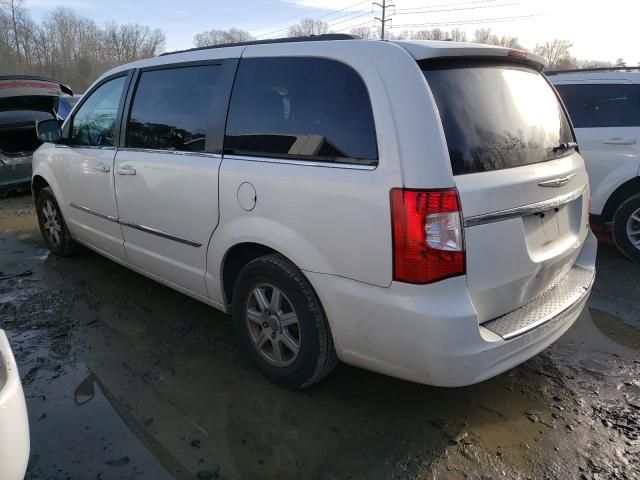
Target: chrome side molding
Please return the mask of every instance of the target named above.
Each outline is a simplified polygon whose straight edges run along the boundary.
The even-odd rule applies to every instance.
[[[468,217],[464,219],[464,226],[468,227],[491,223],[529,215],[546,211],[563,205],[571,202],[581,197],[587,189],[587,185],[584,185],[576,190],[559,196],[552,199],[521,206],[490,213],[473,216]]]
[[[118,223],[118,217],[103,213],[99,211],[71,202],[69,204],[70,206],[79,210],[96,216],[110,221]]]
[[[137,230],[155,235],[164,238],[194,247],[200,247],[203,245],[201,243],[182,237],[175,235],[150,227],[130,222],[120,219],[119,222],[121,225],[129,227]]]
[[[202,243],[198,242],[179,236],[175,235],[150,227],[126,221],[118,217],[111,215],[83,206],[70,202],[70,206],[86,213],[88,213],[98,217],[104,219],[138,230],[187,245],[198,248],[202,246]]]

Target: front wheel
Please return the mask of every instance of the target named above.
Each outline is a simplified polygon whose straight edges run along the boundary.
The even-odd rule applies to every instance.
[[[234,286],[232,304],[234,324],[239,342],[257,368],[271,381],[291,389],[300,389],[318,382],[336,366],[337,358],[328,324],[318,298],[302,272],[280,255],[268,255],[251,261],[242,269]]]
[[[629,198],[620,205],[614,214],[612,231],[616,245],[623,254],[633,261],[640,262],[640,193]]]
[[[71,256],[77,250],[77,245],[71,237],[68,229],[53,193],[49,187],[44,187],[38,194],[35,205],[40,231],[47,247],[52,253],[62,256]]]

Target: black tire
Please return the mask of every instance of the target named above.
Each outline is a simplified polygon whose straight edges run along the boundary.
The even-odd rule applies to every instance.
[[[268,379],[286,388],[297,390],[307,387],[319,381],[331,372],[338,362],[330,330],[322,307],[318,298],[310,284],[300,270],[280,255],[273,254],[258,258],[250,262],[241,270],[233,289],[232,310],[236,334],[241,347],[248,355],[253,363]],[[291,353],[290,365],[276,366],[266,360],[252,338],[263,333],[259,323],[252,324],[248,319],[248,310],[250,303],[255,299],[254,292],[256,288],[265,288],[266,292],[270,287],[277,287],[283,295],[286,305],[290,305],[297,319],[295,330],[298,335],[299,346],[296,357]],[[277,321],[275,327],[264,330],[271,332],[269,338],[275,339],[274,331],[283,330]],[[270,344],[273,351],[273,341],[267,340],[264,345],[268,349]],[[273,288],[271,294],[270,303],[273,297]],[[260,334],[254,333],[257,327]],[[275,317],[271,311],[271,318]]]
[[[72,256],[77,250],[77,244],[71,237],[67,226],[54,195],[52,191],[49,187],[44,187],[38,194],[35,204],[39,227],[46,246],[53,253],[63,257]],[[55,212],[55,218],[57,218],[58,225],[57,235],[52,235],[48,220],[51,215],[51,207]]]
[[[638,216],[640,209],[640,194],[636,194],[625,201],[619,206],[614,215],[612,230],[615,243],[618,248],[625,256],[634,261],[640,262],[640,246],[635,246],[630,236],[627,232],[627,225],[633,215]],[[638,235],[634,235],[633,238],[636,242],[640,241],[640,229]],[[640,222],[637,222],[638,228],[640,228]]]

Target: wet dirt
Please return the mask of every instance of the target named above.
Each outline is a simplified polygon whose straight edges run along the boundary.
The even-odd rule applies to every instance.
[[[450,390],[408,383],[343,365],[320,384],[302,392],[285,391],[264,380],[237,350],[229,317],[85,250],[77,257],[63,259],[47,254],[32,213],[20,216],[30,220],[16,220],[19,209],[28,208],[29,196],[9,208],[0,207],[0,328],[7,330],[20,369],[30,415],[32,450],[27,479],[81,478],[374,479],[486,478],[621,479],[640,478],[640,334],[638,320],[640,266],[619,260],[615,251],[600,252],[598,268],[606,274],[598,277],[590,307],[556,344],[516,369],[477,385]]]

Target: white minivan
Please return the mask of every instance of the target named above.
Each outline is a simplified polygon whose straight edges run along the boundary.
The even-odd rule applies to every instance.
[[[39,136],[49,140],[35,154],[32,186],[41,232],[52,253],[71,255],[76,242],[159,282],[233,315],[239,342],[266,377],[289,388],[301,388],[319,381],[340,361],[416,382],[445,386],[467,385],[484,380],[523,362],[552,343],[572,325],[585,305],[595,274],[596,243],[588,224],[589,192],[587,174],[564,108],[541,71],[544,63],[538,56],[501,48],[448,42],[391,42],[327,35],[188,50],[132,63],[106,72],[86,93],[61,128],[54,122],[39,123]]]
[[[584,157],[589,174],[591,193],[591,223],[606,231],[610,231],[618,249],[630,259],[640,262],[640,68],[619,69],[613,68],[592,69],[546,72],[550,80],[561,95],[572,120],[581,153]]]

